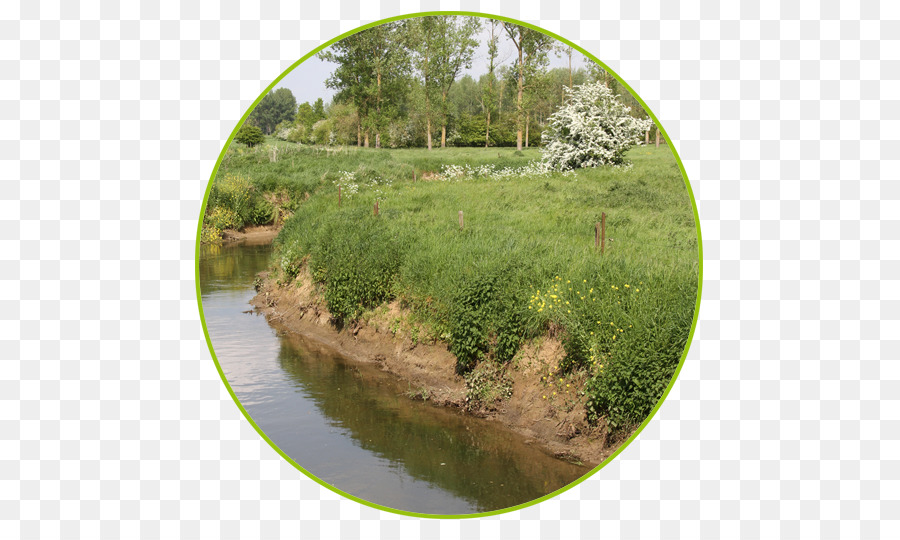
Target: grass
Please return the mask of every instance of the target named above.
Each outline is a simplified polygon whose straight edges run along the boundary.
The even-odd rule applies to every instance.
[[[637,424],[650,412],[673,375],[687,341],[694,313],[699,271],[697,236],[691,202],[674,156],[667,148],[637,147],[628,152],[631,169],[603,168],[581,170],[569,175],[521,170],[540,155],[534,148],[517,155],[513,149],[380,150],[352,148],[333,153],[282,145],[276,164],[261,150],[230,151],[218,176],[235,175],[248,179],[254,193],[281,192],[297,203],[276,241],[276,266],[292,277],[305,261],[316,280],[324,284],[330,311],[344,324],[382,303],[395,299],[446,340],[458,360],[459,373],[468,373],[483,360],[510,361],[524,340],[552,333],[562,339],[568,356],[555,370],[584,374],[587,410],[591,419],[605,418],[612,427]],[[482,170],[456,178],[444,178],[438,173],[447,165],[486,166],[520,172],[498,179]],[[606,254],[602,256],[594,249],[594,227],[605,211],[607,228]],[[458,212],[464,211],[465,228],[459,229]],[[338,207],[338,184],[343,189],[342,205]],[[377,199],[380,215],[372,214]]]

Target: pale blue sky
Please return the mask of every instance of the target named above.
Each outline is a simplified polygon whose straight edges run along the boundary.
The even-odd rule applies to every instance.
[[[321,96],[327,104],[335,94],[334,90],[326,87],[325,82],[337,65],[321,60],[314,56],[298,66],[277,84],[275,88],[285,87],[291,90],[298,103],[308,102],[312,103]],[[484,24],[479,40],[480,44],[473,60],[472,68],[465,70],[463,74],[469,74],[476,78],[487,71],[486,63],[487,53],[487,41],[489,37],[489,28]],[[505,64],[515,62],[515,49],[504,32],[500,35],[499,60]],[[567,57],[558,58],[555,54],[550,54],[550,67],[568,67]],[[584,65],[584,57],[576,51],[572,56],[573,70]]]

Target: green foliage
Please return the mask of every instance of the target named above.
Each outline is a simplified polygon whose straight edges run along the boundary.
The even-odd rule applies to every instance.
[[[234,138],[234,141],[248,146],[249,147],[253,147],[264,142],[265,139],[262,132],[259,127],[249,124],[244,124]]]
[[[472,369],[479,360],[483,358],[489,348],[488,334],[491,309],[496,289],[495,277],[486,276],[474,280],[467,285],[456,298],[451,316],[451,330],[450,351],[457,359],[456,369],[457,373],[465,373]]]
[[[577,369],[589,367],[591,356],[590,345],[585,330],[578,324],[571,324],[566,329],[562,340],[562,344],[566,355],[559,364],[560,371],[567,373]]]
[[[317,270],[314,276],[325,283],[325,297],[329,310],[337,321],[343,324],[356,320],[363,310],[374,307],[394,297],[393,285],[394,277],[401,262],[406,248],[403,240],[381,225],[377,217],[354,212],[351,220],[331,219],[324,225],[324,235],[316,239],[317,246],[311,259],[311,267]],[[366,224],[360,228],[359,222]]]
[[[518,312],[513,309],[509,309],[501,316],[497,331],[497,341],[494,352],[494,358],[499,362],[506,363],[513,359],[520,348],[523,340],[524,330],[524,322]]]
[[[567,355],[561,366],[592,382],[587,388],[592,421],[608,420],[611,426],[626,426],[637,421],[658,401],[683,351],[692,320],[697,288],[697,239],[691,207],[677,164],[668,149],[637,148],[630,151],[631,171],[602,167],[542,176],[438,181],[422,177],[450,164],[515,168],[539,157],[539,151],[525,148],[517,158],[514,148],[469,149],[451,148],[432,153],[422,149],[396,150],[350,149],[329,157],[324,151],[282,144],[276,164],[261,150],[228,152],[226,173],[248,179],[255,193],[286,192],[297,203],[276,242],[276,262],[286,276],[295,277],[305,259],[315,280],[323,284],[330,310],[344,322],[389,299],[399,299],[412,310],[414,317],[453,347],[461,373],[470,373],[487,360],[501,365],[514,357],[524,339],[545,335],[551,327],[560,333]],[[607,212],[607,245],[604,257],[594,251],[594,225]],[[342,182],[340,171],[352,171],[359,190],[350,196],[345,187],[342,207],[337,207],[337,183]],[[464,209],[466,230],[458,230],[457,214]],[[380,201],[380,216],[371,216],[375,197]],[[545,299],[543,308],[527,299],[539,296]],[[625,373],[642,382],[626,384]],[[551,310],[548,293],[558,296]],[[412,170],[418,171],[418,183],[412,184]]]
[[[586,409],[590,421],[595,421],[602,417],[606,418],[607,424],[613,431],[638,424],[648,415],[659,400],[674,374],[679,356],[660,357],[655,354],[651,357],[643,357],[633,354],[618,357],[608,363],[603,370],[595,375],[586,383],[585,390],[587,397]]]
[[[279,88],[265,95],[249,116],[249,121],[260,128],[265,134],[271,134],[277,125],[285,121],[293,121],[296,114],[297,105],[296,100],[289,88]]]
[[[273,222],[276,217],[276,209],[272,203],[267,201],[257,186],[246,176],[234,174],[227,174],[216,177],[213,181],[207,206],[207,214],[204,222],[219,230],[230,229],[240,229],[249,225],[260,225]]]

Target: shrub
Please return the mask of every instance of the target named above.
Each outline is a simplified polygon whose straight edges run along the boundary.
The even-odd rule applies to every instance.
[[[247,145],[249,147],[255,146],[264,142],[264,137],[262,131],[258,127],[246,124],[238,132],[233,141]]]
[[[307,127],[301,124],[297,124],[287,133],[287,140],[291,142],[298,143],[302,143],[306,139]]]
[[[606,422],[612,431],[638,424],[648,416],[662,395],[673,376],[678,363],[652,361],[633,355],[617,357],[609,361],[598,373],[588,380],[585,386],[585,392],[587,396],[586,408],[589,421],[594,422],[601,417],[606,416]]]
[[[494,297],[495,281],[492,277],[484,277],[473,281],[463,289],[456,299],[451,315],[451,329],[450,352],[457,357],[456,371],[461,374],[470,371],[489,350],[488,329],[490,310],[490,304]]]
[[[638,143],[652,124],[650,120],[639,119],[631,116],[631,109],[619,101],[610,89],[600,82],[567,88],[567,102],[551,116],[542,136],[544,160],[556,169],[563,170],[623,163],[625,152],[632,146]]]
[[[585,386],[587,415],[591,422],[605,416],[607,424],[613,431],[638,424],[648,416],[663,394],[675,373],[682,353],[687,344],[690,322],[685,317],[675,318],[659,312],[649,315],[649,319],[642,324],[639,338],[633,336],[614,351],[601,356],[595,373]]]
[[[523,339],[523,324],[521,318],[517,312],[509,310],[502,318],[497,330],[497,342],[494,351],[494,357],[498,362],[505,363],[513,359],[520,347]]]
[[[207,220],[220,229],[228,228],[239,229],[248,223],[252,223],[254,188],[250,181],[245,176],[227,174],[222,177],[216,176],[211,187],[208,205],[211,209]]]

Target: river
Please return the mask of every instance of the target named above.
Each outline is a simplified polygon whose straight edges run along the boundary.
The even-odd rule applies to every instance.
[[[587,473],[589,469],[557,459],[525,441],[522,436],[491,422],[406,397],[410,388],[373,364],[346,359],[323,345],[269,324],[265,317],[252,311],[249,301],[254,295],[253,282],[257,273],[268,268],[271,245],[246,243],[201,247],[199,271],[202,305],[209,336],[225,377],[250,417],[278,448],[319,480],[367,501],[395,509],[426,514],[463,514],[497,510],[531,501],[567,485]]]

